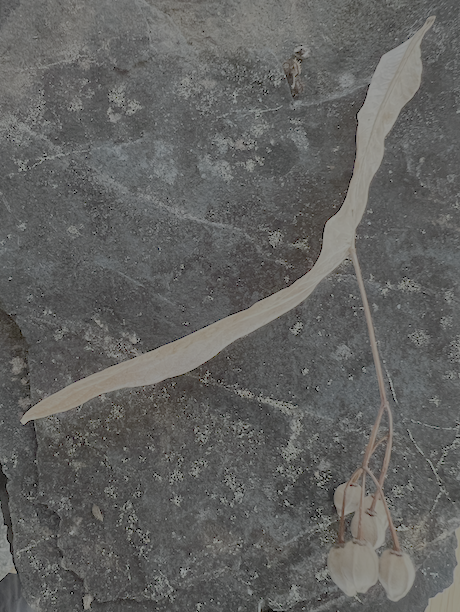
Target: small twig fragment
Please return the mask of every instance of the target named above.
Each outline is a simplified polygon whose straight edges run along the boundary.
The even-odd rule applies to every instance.
[[[94,504],[92,506],[92,513],[93,515],[98,521],[103,522],[104,519],[103,514],[101,510],[98,505]]]

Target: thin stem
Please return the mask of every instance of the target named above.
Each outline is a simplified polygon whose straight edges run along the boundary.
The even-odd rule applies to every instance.
[[[382,405],[387,401],[382,367],[380,361],[371,313],[359,263],[355,246],[353,245],[350,249],[351,256],[354,266],[364,308],[372,352],[375,365],[381,400]]]
[[[359,510],[358,527],[357,539],[360,541],[362,540],[362,519],[364,510],[364,506],[365,486],[366,473],[364,470],[362,480],[361,498],[360,496]]]
[[[382,488],[383,486],[383,482],[386,476],[389,464],[391,454],[393,438],[393,417],[392,412],[388,404],[386,407],[387,413],[389,431],[388,432],[388,439],[381,473],[379,481]]]
[[[365,485],[366,473],[372,478],[377,489],[374,499],[370,508],[371,512],[375,511],[375,506],[380,495],[385,509],[394,545],[395,552],[401,552],[399,541],[383,491],[383,486],[390,461],[393,437],[393,417],[386,394],[386,390],[371,313],[354,242],[350,251],[355,270],[363,304],[373,358],[375,366],[380,396],[380,407],[366,448],[361,467],[356,470],[347,483],[344,492],[340,522],[339,536],[338,540],[340,545],[344,543],[346,491],[348,487],[356,481],[362,475],[362,487],[359,507],[358,540],[362,539],[362,519],[364,504]],[[385,453],[379,480],[375,476],[369,468],[369,462],[370,458],[380,444],[386,440],[386,446]],[[376,442],[377,433],[385,410],[387,414],[389,429],[387,436]]]
[[[391,515],[381,487],[379,482],[375,476],[369,468],[365,467],[364,470],[370,476],[374,482],[381,497],[386,513],[389,524],[389,526],[393,541],[394,545],[394,550],[397,552],[401,552],[401,549],[395,527],[392,521]]]
[[[387,434],[381,438],[374,446],[372,450],[371,457],[380,445],[388,440],[388,434]]]
[[[387,414],[389,430],[387,437],[388,441],[386,446],[384,458],[379,479],[379,484],[383,491],[383,487],[387,472],[391,456],[392,445],[393,435],[393,418],[391,410],[387,405]],[[370,508],[370,511],[374,512],[379,497],[379,493],[377,491]]]
[[[384,412],[386,410],[390,421],[392,422],[390,407],[387,399],[383,372],[378,351],[377,343],[370,309],[355,246],[354,243],[350,250],[351,256],[355,270],[363,304],[373,358],[375,366],[379,389],[381,402],[379,410],[365,452],[362,465],[365,470],[368,466],[369,460],[374,448],[379,426]],[[392,440],[392,426],[391,428],[391,436],[389,435],[385,457],[380,477],[383,485],[391,454]]]

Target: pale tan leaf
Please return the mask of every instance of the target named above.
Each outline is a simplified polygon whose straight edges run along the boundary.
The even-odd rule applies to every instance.
[[[115,365],[72,384],[38,403],[25,413],[20,422],[24,424],[31,420],[69,410],[101,394],[124,388],[155,384],[166,379],[186,373],[211,359],[231,343],[279,317],[298,305],[310,295],[318,284],[344,260],[354,242],[356,229],[365,210],[370,183],[382,160],[384,148],[384,139],[396,120],[401,109],[414,95],[420,84],[422,67],[420,57],[420,43],[425,33],[432,25],[435,17],[430,17],[422,28],[410,39],[382,57],[373,76],[364,105],[358,114],[357,151],[353,175],[345,201],[339,212],[326,223],[323,236],[323,246],[318,260],[310,271],[290,286],[258,302],[249,308],[223,319],[185,337],[128,361]]]

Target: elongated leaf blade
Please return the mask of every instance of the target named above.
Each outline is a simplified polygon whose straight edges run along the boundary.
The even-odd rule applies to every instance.
[[[160,347],[143,355],[108,368],[72,384],[38,403],[23,415],[22,423],[72,409],[101,394],[124,388],[156,384],[166,379],[186,373],[211,359],[231,343],[279,317],[298,305],[310,295],[319,283],[343,261],[354,242],[356,230],[366,207],[370,183],[380,165],[384,151],[384,140],[397,118],[402,107],[413,97],[420,85],[422,68],[420,53],[421,40],[434,21],[434,17],[430,17],[422,28],[411,38],[382,57],[373,76],[364,105],[358,114],[357,151],[353,174],[345,201],[339,212],[326,223],[323,236],[323,246],[318,260],[310,271],[290,286],[258,302],[249,308],[218,321],[185,337]]]

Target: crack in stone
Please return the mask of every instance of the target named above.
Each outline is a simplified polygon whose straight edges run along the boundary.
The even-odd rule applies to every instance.
[[[450,497],[444,484],[438,473],[436,468],[433,463],[425,454],[415,440],[410,430],[406,427],[409,437],[417,450],[426,461],[430,467],[434,474],[438,485],[440,489],[429,512],[430,516],[432,514],[442,496],[445,495],[448,500],[453,504],[455,503]]]
[[[244,230],[235,226],[228,224],[206,220],[191,214],[172,206],[169,206],[151,195],[148,194],[136,193],[136,199],[155,206],[157,209],[184,221],[191,221],[208,227],[222,230],[241,235],[249,242],[253,244],[258,254],[269,259],[272,255],[270,251],[266,251],[259,246],[256,240]],[[126,201],[127,196],[129,199],[133,194],[119,182],[100,171],[93,169],[94,173],[100,177],[101,181],[118,193],[121,198]]]
[[[417,443],[410,430],[406,427],[409,437],[417,450],[420,454],[426,461],[430,467],[433,473],[440,488],[446,492],[442,481],[432,461],[428,458],[420,447]]]
[[[443,448],[443,451],[441,456],[436,465],[436,469],[439,469],[440,465],[442,465],[443,461],[447,457],[451,450],[454,450],[460,447],[460,438],[459,429],[460,425],[456,425],[458,426],[454,428],[451,428],[457,430],[457,435],[454,440],[451,444]]]
[[[53,534],[53,535],[45,537],[39,540],[31,542],[28,546],[17,550],[14,552],[19,555],[23,553],[29,552],[34,548],[38,546],[43,542],[53,539],[57,538],[57,534]]]
[[[410,419],[411,423],[429,428],[437,430],[450,431],[457,431],[457,433],[460,429],[460,424],[459,424],[454,427],[443,427],[435,425],[428,424],[418,420]]]
[[[368,86],[370,82],[370,78],[366,79],[361,79],[357,84],[357,85],[351,88],[348,88],[343,91],[328,95],[329,96],[322,96],[315,100],[311,101],[304,100],[300,99],[301,100],[292,101],[292,106],[297,109],[297,108],[317,106],[323,104],[346,98],[352,95]]]
[[[453,443],[447,448],[447,452],[443,454],[435,466],[431,460],[427,457],[421,448],[417,443],[412,433],[407,426],[405,426],[411,441],[421,456],[423,457],[430,467],[435,477],[440,490],[437,495],[428,514],[432,514],[442,496],[445,495],[448,500],[452,503],[454,502],[449,495],[445,486],[437,471],[442,462],[448,454],[449,451],[460,446],[460,437],[457,435]],[[393,382],[385,363],[385,360],[382,360],[385,371],[390,387],[393,399],[396,405],[399,407],[399,403],[397,399]],[[454,427],[450,428],[437,428],[440,429],[445,429],[454,430],[458,433],[460,428],[460,424],[458,424]],[[423,423],[415,422],[418,424],[429,426]],[[407,420],[401,415],[403,422]]]
[[[315,412],[307,408],[299,406],[288,401],[268,397],[264,397],[262,393],[257,395],[248,389],[241,389],[238,384],[230,385],[224,382],[213,379],[209,371],[203,376],[188,373],[183,376],[197,380],[206,386],[211,386],[223,389],[240,397],[247,400],[256,402],[276,409],[288,416],[302,417],[307,414],[312,417],[329,421],[333,420],[330,416]]]

